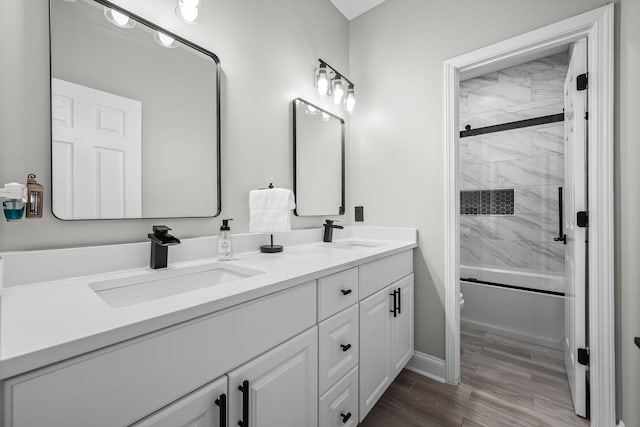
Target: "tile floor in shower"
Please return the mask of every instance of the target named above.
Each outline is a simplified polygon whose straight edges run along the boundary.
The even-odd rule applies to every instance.
[[[448,426],[485,427],[504,426],[588,426],[589,422],[574,414],[561,351],[547,348],[476,330],[463,329],[461,335],[461,384],[457,386],[440,383],[404,369],[364,420],[360,427]]]

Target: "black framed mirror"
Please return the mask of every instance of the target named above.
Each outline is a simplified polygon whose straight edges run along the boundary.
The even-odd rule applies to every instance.
[[[293,115],[293,188],[296,199],[296,208],[294,212],[296,216],[316,216],[343,215],[345,211],[345,123],[343,119],[299,97],[292,101]]]
[[[52,113],[52,209],[55,216],[65,220],[194,217],[215,217],[221,211],[220,157],[220,66],[218,56],[106,0],[50,0],[51,109]]]

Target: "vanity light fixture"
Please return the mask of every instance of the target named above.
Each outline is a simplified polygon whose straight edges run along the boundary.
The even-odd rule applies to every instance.
[[[332,79],[332,90],[334,102],[337,105],[341,103],[344,93],[343,85],[342,84],[342,80],[340,76],[336,76],[336,77]]]
[[[318,58],[319,64],[315,71],[314,78],[315,86],[321,96],[331,95],[336,105],[341,104],[348,114],[352,114],[355,106],[355,85],[343,74],[338,71],[324,60]]]
[[[345,100],[345,109],[348,114],[352,114],[354,109],[355,103],[355,101],[354,88],[352,84],[348,86],[347,94]]]
[[[329,93],[329,82],[327,70],[325,64],[321,63],[319,67],[316,69],[315,84],[319,94],[323,97]]]
[[[186,23],[192,24],[198,21],[200,16],[200,10],[199,6],[200,0],[177,0],[177,6],[175,10],[176,14]]]
[[[105,6],[104,9],[104,15],[107,20],[113,24],[119,27],[124,28],[131,28],[135,27],[136,22],[128,16],[118,11]]]
[[[159,31],[155,31],[154,35],[154,39],[157,43],[163,47],[168,48],[173,48],[177,47],[177,44],[174,38],[167,35],[166,34]]]

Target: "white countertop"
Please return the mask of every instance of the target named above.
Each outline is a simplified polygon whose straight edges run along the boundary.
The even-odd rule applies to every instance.
[[[149,273],[148,267],[53,280],[0,289],[0,380],[154,331],[208,314],[386,256],[408,250],[416,247],[415,229],[397,229],[402,240],[387,240],[392,233],[380,233],[381,239],[371,239],[371,231],[342,239],[376,243],[380,246],[345,249],[326,247],[319,241],[285,246],[285,252],[277,254],[265,254],[258,252],[239,253],[229,264],[250,268],[264,273],[229,283],[213,286],[124,307],[112,308],[89,287],[89,283]],[[216,261],[215,256],[173,263],[167,269],[173,269],[206,264]]]

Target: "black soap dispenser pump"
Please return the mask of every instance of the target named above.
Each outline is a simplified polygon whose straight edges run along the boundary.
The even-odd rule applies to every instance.
[[[222,225],[220,228],[220,234],[218,240],[218,260],[222,261],[231,260],[233,257],[232,238],[231,236],[229,222],[233,219],[222,219]]]

